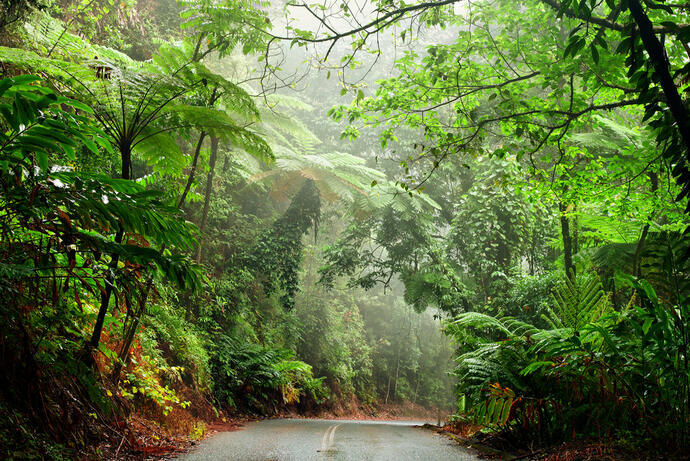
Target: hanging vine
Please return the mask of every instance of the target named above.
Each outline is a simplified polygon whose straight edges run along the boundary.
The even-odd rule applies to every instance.
[[[248,253],[247,260],[247,266],[257,273],[266,294],[271,294],[278,289],[282,290],[281,303],[286,310],[294,309],[294,299],[298,289],[298,271],[303,258],[303,247],[302,238],[312,227],[316,236],[320,214],[321,202],[320,193],[313,180],[306,180],[286,211],[271,227],[263,233],[254,247]]]

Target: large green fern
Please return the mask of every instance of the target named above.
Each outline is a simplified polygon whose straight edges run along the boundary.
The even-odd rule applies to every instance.
[[[552,294],[554,303],[554,307],[545,318],[556,328],[580,328],[585,324],[594,322],[610,311],[611,307],[607,296],[604,291],[600,278],[594,272],[582,275],[578,274],[574,281],[568,277],[564,277],[562,282],[555,288]]]
[[[621,317],[613,311],[597,274],[579,274],[573,282],[567,277],[554,289],[551,309],[547,309],[547,321],[551,328],[541,329],[521,320],[510,317],[497,317],[478,312],[462,313],[446,325],[446,330],[464,351],[457,358],[458,365],[454,373],[460,381],[459,392],[479,422],[502,427],[509,423],[512,414],[526,424],[536,422],[533,418],[547,407],[552,409],[561,405],[560,401],[579,398],[562,394],[564,385],[581,373],[588,376],[582,368],[596,365],[591,358],[596,354],[619,359],[622,355],[619,338],[615,332]],[[554,429],[562,426],[563,419],[553,418]],[[511,413],[506,406],[519,405],[519,411]],[[542,424],[540,416],[537,424]]]

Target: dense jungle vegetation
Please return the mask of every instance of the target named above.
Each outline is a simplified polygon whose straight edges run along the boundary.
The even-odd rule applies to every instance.
[[[139,439],[136,431],[201,438],[212,421],[237,415],[331,414],[374,416],[388,404],[440,408],[458,431],[497,434],[505,446],[532,449],[575,440],[594,440],[646,457],[682,458],[690,446],[690,279],[690,105],[690,4],[660,0],[411,0],[293,2],[252,0],[3,0],[0,5],[0,308],[0,457],[11,459],[72,459],[145,455],[172,443]]]

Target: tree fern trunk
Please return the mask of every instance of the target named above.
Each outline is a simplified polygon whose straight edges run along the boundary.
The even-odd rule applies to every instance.
[[[117,268],[120,256],[114,253],[111,257],[111,261],[108,267],[108,272],[104,280],[105,285],[101,295],[101,303],[92,335],[89,345],[90,346],[89,353],[85,355],[88,362],[92,362],[93,358],[91,352],[99,346],[105,317],[109,306],[109,302],[112,294],[114,279],[114,273]],[[121,164],[121,178],[127,180],[131,179],[131,144],[122,143],[120,146]],[[125,232],[120,228],[116,233],[114,241],[117,245],[121,243]]]

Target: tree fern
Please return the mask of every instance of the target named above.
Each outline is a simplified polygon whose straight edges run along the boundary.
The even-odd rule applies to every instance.
[[[601,115],[596,115],[593,117],[596,123],[592,123],[591,127],[593,131],[586,133],[580,133],[570,134],[569,138],[578,144],[598,150],[600,150],[604,147],[612,151],[622,151],[626,149],[631,145],[638,149],[642,147],[645,136],[637,130],[630,128],[626,120],[614,120],[614,114],[605,116]]]
[[[344,152],[330,151],[323,152],[322,142],[299,119],[299,112],[312,109],[308,105],[292,98],[281,95],[272,95],[268,98],[268,106],[261,109],[261,123],[257,129],[272,141],[271,146],[276,155],[275,167],[253,175],[248,181],[253,182],[271,183],[270,189],[274,198],[279,199],[297,190],[305,179],[313,180],[320,190],[322,196],[326,201],[347,200],[351,205],[350,214],[360,217],[392,205],[398,211],[409,216],[416,216],[424,209],[439,208],[438,204],[424,194],[407,194],[386,179],[382,172],[367,166],[364,159]]]
[[[597,355],[606,356],[606,360],[617,360],[622,357],[621,340],[615,332],[622,316],[614,312],[596,274],[580,274],[573,283],[567,276],[553,292],[553,307],[548,312],[551,329],[541,329],[521,320],[509,317],[498,317],[478,312],[462,313],[447,324],[446,330],[464,351],[457,358],[458,366],[454,372],[460,380],[459,392],[469,403],[476,417],[482,422],[492,424],[507,424],[509,420],[503,420],[503,409],[508,401],[512,406],[518,396],[521,410],[515,415],[528,420],[536,407],[553,398],[569,400],[572,396],[560,395],[562,385],[577,376],[588,376],[581,369],[596,364],[590,360]],[[515,390],[515,394],[499,392],[498,388]],[[503,406],[500,412],[495,411],[496,405]],[[563,423],[554,419],[554,424],[558,425]]]
[[[376,170],[366,167],[362,159],[349,154],[341,153],[333,153],[306,155],[300,154],[289,149],[284,146],[280,146],[275,149],[277,155],[275,168],[260,173],[249,179],[253,182],[272,180],[275,188],[286,188],[290,190],[296,189],[305,178],[312,179],[322,191],[325,198],[332,200],[343,198],[351,199],[357,194],[366,195],[370,183],[376,179],[383,180],[383,174]]]
[[[690,298],[690,258],[687,257],[690,252],[690,243],[687,237],[676,233],[665,232],[653,236],[649,240],[643,254],[643,262],[642,267],[649,282],[654,285],[658,297],[662,304],[668,308],[675,306],[688,305]]]
[[[492,328],[501,332],[506,336],[512,336],[513,332],[506,326],[502,320],[487,314],[476,312],[468,312],[459,315],[457,318],[450,323],[459,327],[488,328]]]
[[[128,141],[134,151],[141,154],[148,164],[164,175],[180,173],[186,161],[172,135],[175,128],[183,131],[193,129],[204,130],[264,161],[273,160],[273,153],[263,138],[244,126],[258,120],[258,111],[246,91],[211,72],[200,64],[185,62],[185,53],[174,47],[162,47],[164,55],[146,67],[140,66],[134,72],[128,67],[116,67],[111,63],[96,61],[77,63],[55,59],[48,59],[31,52],[0,47],[0,59],[26,69],[44,73],[56,84],[85,101],[94,108],[96,117],[103,125],[104,131],[113,138],[113,145],[122,146],[124,138],[132,138]],[[188,96],[202,83],[214,85],[222,95],[227,104],[217,108],[196,105]],[[110,79],[97,78],[96,66],[110,66]],[[167,55],[173,64],[162,65]]]
[[[311,366],[294,358],[294,353],[288,350],[271,348],[249,343],[242,339],[222,335],[218,340],[218,349],[211,362],[215,385],[214,392],[217,400],[224,403],[245,402],[255,402],[254,409],[266,413],[278,404],[292,404],[298,402],[301,395],[308,393],[315,399],[322,395],[321,380],[313,378]],[[280,402],[275,400],[280,397]]]
[[[583,228],[580,232],[580,236],[586,238],[592,238],[595,242],[614,243],[635,243],[639,238],[641,227],[639,224],[633,221],[624,221],[603,216],[584,213],[578,213],[579,225]]]

